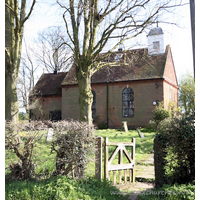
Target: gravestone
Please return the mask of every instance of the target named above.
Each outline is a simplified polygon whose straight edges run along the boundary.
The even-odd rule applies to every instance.
[[[142,138],[144,138],[144,136],[139,129],[137,129],[138,135]]]
[[[124,131],[127,132],[128,132],[128,130],[127,121],[122,121]]]
[[[53,136],[53,128],[49,128],[47,134],[47,141],[51,141]]]

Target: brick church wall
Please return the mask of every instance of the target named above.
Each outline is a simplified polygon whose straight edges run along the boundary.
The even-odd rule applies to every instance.
[[[122,121],[127,121],[129,128],[135,128],[139,126],[143,126],[147,125],[152,118],[153,111],[154,109],[153,102],[157,100],[159,101],[163,101],[163,79],[159,79],[155,80],[150,80],[126,82],[117,82],[108,84],[108,120],[109,128],[122,128]],[[79,109],[78,98],[79,94],[78,89],[78,85],[74,86],[62,87],[62,119],[79,119]],[[92,84],[92,89],[96,94],[96,109],[97,123],[103,123],[107,122],[107,86],[105,82],[100,84]],[[122,92],[128,86],[133,90],[134,94],[134,117],[122,117]]]
[[[127,121],[128,126],[134,128],[146,126],[152,118],[154,108],[153,103],[155,100],[161,101],[163,100],[163,96],[162,81],[157,81],[157,84],[161,85],[159,87],[155,84],[156,80],[146,80],[146,81],[122,82],[117,84],[115,83],[110,85],[109,88],[109,97],[110,95],[109,102],[109,127],[113,128],[117,128],[122,126],[122,121]],[[128,84],[128,87],[132,89],[134,94],[134,117],[123,117],[122,114],[122,94],[123,90],[127,87]]]
[[[62,107],[62,97],[60,96],[50,96],[48,97],[42,97],[38,99],[39,101],[39,106],[35,105],[37,106],[33,109],[31,109],[31,119],[34,120],[38,120],[42,119],[45,120],[49,120],[49,115],[50,111],[61,111]]]

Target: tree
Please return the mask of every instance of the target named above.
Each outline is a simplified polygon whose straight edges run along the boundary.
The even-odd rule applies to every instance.
[[[125,41],[135,37],[142,33],[147,27],[160,20],[159,16],[164,13],[168,9],[170,9],[174,6],[171,0],[162,1],[144,0],[118,0],[120,1],[110,0],[103,1],[101,0],[73,0],[67,1],[57,0],[57,2],[61,7],[64,10],[63,17],[65,24],[67,34],[71,42],[65,42],[71,49],[73,53],[74,65],[76,69],[76,76],[78,81],[79,89],[80,120],[92,122],[92,118],[91,107],[92,103],[91,80],[91,76],[98,70],[109,63],[101,62],[109,55],[121,44]],[[110,50],[105,53],[101,56],[98,55],[105,49],[106,45],[110,45]],[[182,1],[180,1],[180,6]]]
[[[25,53],[21,58],[21,62],[19,70],[19,74],[17,82],[18,100],[19,107],[24,108],[25,108],[27,115],[29,112],[29,94],[32,90],[35,84],[35,77],[34,75],[37,69],[38,68],[33,61],[33,52],[31,48],[25,43]]]
[[[179,86],[179,104],[183,111],[185,116],[194,115],[195,111],[195,86],[194,77],[189,72],[181,77],[181,80]]]
[[[62,42],[65,41],[64,36],[63,36],[61,27],[52,26],[54,27],[49,27],[40,33],[38,34],[37,45],[37,49],[33,51],[39,63],[43,65],[41,66],[46,69],[49,73],[54,71],[55,70],[61,71],[65,71],[69,68],[71,58],[69,48]]]
[[[33,0],[28,13],[26,16],[26,0],[20,0],[22,1],[14,0],[5,0],[5,118],[14,122],[18,122],[18,112],[17,89],[17,81],[21,56],[22,41],[23,35],[24,25],[25,23],[29,18],[33,10],[36,0]],[[20,5],[21,2],[21,7]]]

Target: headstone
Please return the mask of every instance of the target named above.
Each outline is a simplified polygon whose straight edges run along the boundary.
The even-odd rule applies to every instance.
[[[128,132],[128,130],[127,121],[122,121],[124,131],[127,132]]]
[[[47,134],[47,141],[51,141],[53,136],[53,128],[49,128]]]
[[[142,138],[144,138],[144,136],[139,129],[137,129],[138,135]]]

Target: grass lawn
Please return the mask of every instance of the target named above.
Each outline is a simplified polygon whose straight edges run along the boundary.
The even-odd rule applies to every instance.
[[[155,132],[149,132],[145,129],[141,129],[142,134],[143,132],[144,138],[139,137],[139,136],[136,130],[129,130],[128,134],[119,129],[105,129],[101,130],[96,130],[95,132],[95,136],[108,137],[110,142],[131,142],[133,137],[135,138],[136,142],[135,153],[136,151],[135,160],[136,164],[141,160],[148,156],[149,153],[152,152],[153,148],[153,143]],[[44,177],[42,178],[47,178],[55,169],[55,153],[51,153],[51,141],[47,141],[46,138],[46,131],[43,131],[39,134],[44,134],[44,135],[40,141],[38,141],[36,145],[37,145],[35,149],[34,149],[36,156],[35,160],[37,164],[35,169],[35,173],[38,175],[43,175]],[[11,152],[6,150],[5,153],[5,166],[6,168],[5,173],[6,175],[10,173],[9,166],[10,162],[15,162],[19,161],[15,154]],[[86,169],[86,174],[89,175],[94,175],[95,169],[94,161],[93,163],[92,161]],[[111,146],[110,148],[109,146],[109,155],[111,154],[115,147]],[[115,160],[114,158],[113,164],[117,164],[117,156]],[[127,150],[130,151],[130,147],[127,147]],[[124,160],[124,163],[126,163],[126,160]],[[93,156],[94,158],[94,155],[90,155]]]
[[[46,141],[46,131],[39,133],[44,135],[40,141],[38,141],[34,150],[36,155],[35,160],[36,165],[35,168],[36,179],[29,181],[9,181],[9,175],[10,171],[9,166],[10,162],[15,162],[19,161],[13,152],[5,150],[5,158],[6,192],[6,199],[29,199],[33,198],[33,194],[38,191],[38,195],[35,194],[34,199],[55,199],[55,197],[58,199],[62,199],[61,196],[66,196],[70,197],[65,199],[106,199],[110,192],[116,190],[116,188],[111,186],[113,184],[106,182],[97,181],[93,178],[95,173],[95,166],[94,162],[90,162],[86,168],[85,174],[86,178],[80,182],[75,183],[73,180],[66,178],[60,177],[53,177],[52,179],[52,174],[55,170],[55,153],[51,153],[51,141]],[[118,129],[106,129],[104,130],[96,130],[95,135],[104,137],[108,137],[110,142],[114,141],[117,142],[131,142],[133,136],[136,140],[136,149],[135,161],[136,163],[145,158],[150,153],[152,153],[153,147],[153,141],[155,132],[149,132],[145,129],[140,129],[144,136],[144,138],[140,138],[136,130],[129,130],[128,134]],[[111,195],[108,199],[125,199],[125,197]],[[109,147],[109,153],[114,150],[115,147]],[[112,162],[117,164],[117,158]],[[90,156],[94,158],[94,154]],[[87,180],[90,180],[90,185]],[[127,148],[128,152],[131,150]],[[78,190],[81,191],[77,193],[77,189]],[[73,194],[78,193],[77,196]],[[67,188],[66,190],[61,187]],[[55,191],[61,191],[59,193]],[[23,197],[19,196],[23,194]],[[101,190],[106,192],[99,191]],[[44,192],[44,195],[41,194]],[[95,193],[96,197],[94,198]]]

